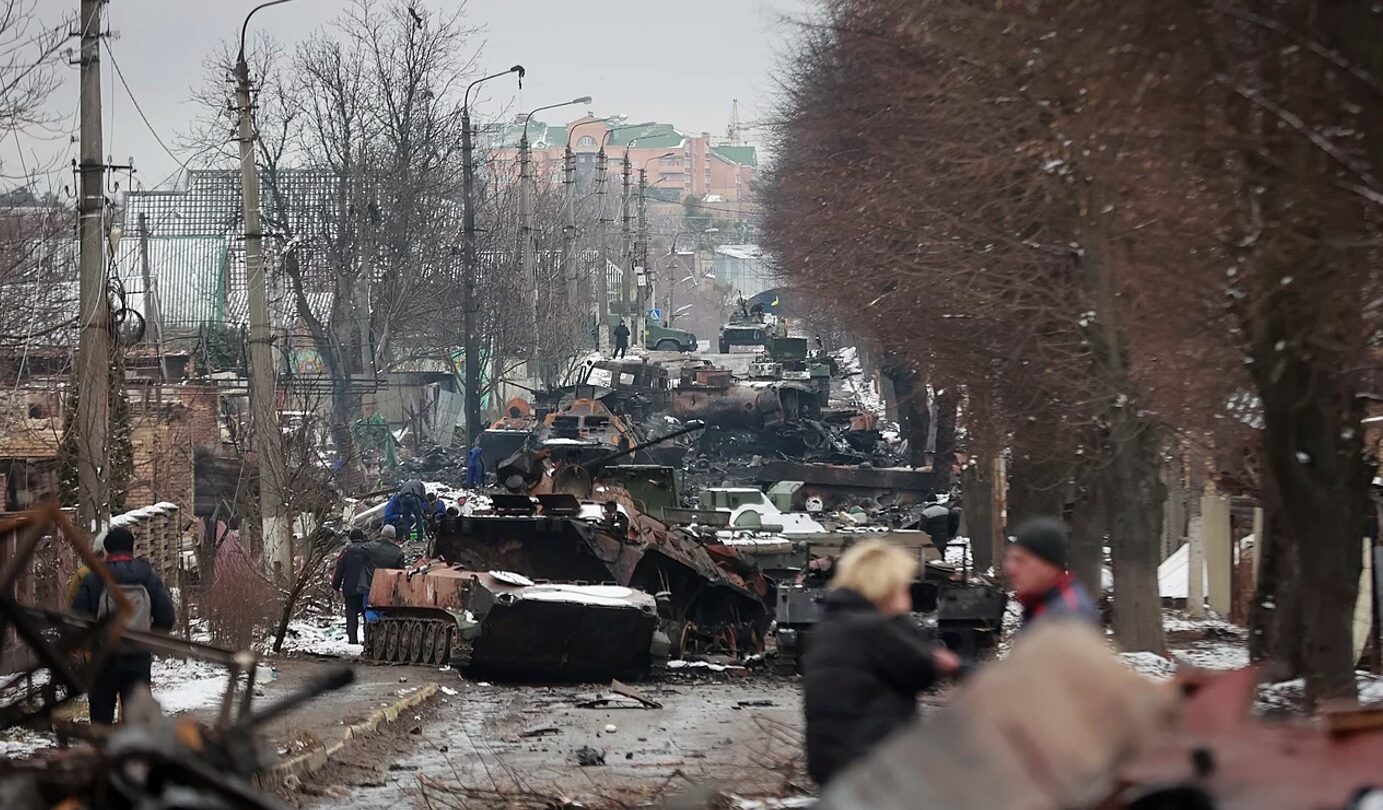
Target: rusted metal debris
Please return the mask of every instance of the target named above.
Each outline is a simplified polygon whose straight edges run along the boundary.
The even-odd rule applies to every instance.
[[[12,624],[39,663],[9,680],[10,687],[22,682],[39,684],[0,707],[0,729],[20,724],[57,733],[61,743],[71,738],[86,739],[90,747],[49,749],[30,759],[0,762],[0,791],[6,810],[36,810],[49,807],[254,808],[278,810],[285,805],[255,786],[254,778],[272,763],[272,753],[259,743],[258,729],[323,692],[341,688],[354,681],[350,668],[331,670],[273,705],[256,710],[253,701],[257,658],[249,651],[234,652],[161,634],[130,631],[125,626],[131,607],[100,559],[90,552],[90,538],[51,503],[24,515],[0,530],[20,528],[22,540],[0,574],[0,631]],[[165,718],[146,689],[123,706],[124,722],[115,728],[54,721],[52,712],[89,690],[100,665],[119,648],[132,646],[165,656],[196,658],[227,666],[228,679],[217,723],[208,729],[188,719]],[[70,544],[92,572],[105,583],[117,605],[115,613],[98,620],[55,609],[18,603],[12,596],[13,583],[31,559],[39,540],[54,536]]]

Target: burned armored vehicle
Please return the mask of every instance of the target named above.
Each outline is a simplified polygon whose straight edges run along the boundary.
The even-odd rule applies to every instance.
[[[745,653],[761,649],[770,621],[771,586],[755,566],[730,548],[701,541],[652,517],[622,486],[599,475],[606,464],[645,449],[636,445],[578,464],[554,464],[548,451],[522,451],[498,466],[498,476],[515,491],[492,496],[492,510],[461,517],[435,540],[435,559],[405,571],[377,570],[370,597],[373,616],[366,626],[366,653],[377,660],[451,662],[498,676],[589,679],[637,676],[648,672],[659,660],[699,652]]]
[[[582,680],[639,677],[667,655],[668,644],[658,636],[657,602],[653,596],[631,588],[607,585],[539,583],[521,575],[502,571],[469,571],[457,566],[433,560],[406,570],[378,570],[369,597],[373,615],[366,625],[365,655],[374,660],[456,666],[484,676],[543,679],[554,676]]]

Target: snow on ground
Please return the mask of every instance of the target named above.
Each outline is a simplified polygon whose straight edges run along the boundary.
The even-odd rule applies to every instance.
[[[286,634],[283,648],[285,652],[291,652],[351,658],[358,657],[363,653],[363,644],[351,644],[347,641],[344,617],[331,615],[321,615],[315,617],[296,619],[290,622]]]
[[[841,383],[843,389],[857,404],[861,409],[870,412],[880,419],[886,418],[886,409],[879,391],[873,379],[864,376],[855,346],[842,348],[838,353],[839,368],[843,376]]]
[[[27,729],[19,728],[5,729],[0,739],[0,758],[10,759],[27,757],[35,752],[45,748],[52,747],[55,743],[53,739],[35,733]]]
[[[165,714],[176,714],[199,709],[218,704],[225,692],[228,679],[228,671],[220,665],[188,659],[173,659],[156,658],[152,670],[153,685],[152,692]],[[259,667],[256,676],[256,684],[272,681],[275,675],[270,667]]]

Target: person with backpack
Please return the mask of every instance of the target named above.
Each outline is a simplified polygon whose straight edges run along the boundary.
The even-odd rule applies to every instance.
[[[126,628],[137,631],[170,631],[175,623],[175,612],[168,588],[146,560],[133,558],[134,535],[125,527],[113,527],[106,534],[104,543],[106,568],[134,609]],[[90,722],[110,725],[114,722],[117,700],[126,701],[137,687],[151,684],[152,653],[146,651],[121,648],[110,655],[95,676],[89,695]],[[74,612],[99,619],[116,612],[117,604],[97,572],[89,572],[82,580],[71,606]]]

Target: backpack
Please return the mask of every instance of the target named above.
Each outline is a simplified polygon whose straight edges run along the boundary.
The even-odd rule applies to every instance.
[[[133,608],[133,612],[125,626],[127,630],[143,632],[152,630],[152,608],[149,590],[143,584],[119,584],[118,586]],[[108,587],[102,591],[98,609],[98,619],[117,613],[117,604]]]

